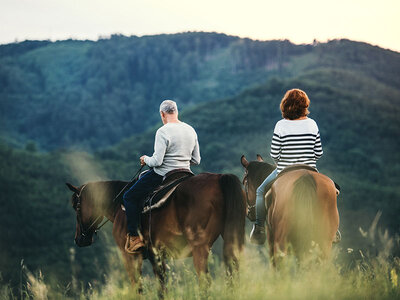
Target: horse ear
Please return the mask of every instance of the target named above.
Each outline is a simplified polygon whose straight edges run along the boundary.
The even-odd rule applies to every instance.
[[[257,161],[261,162],[265,162],[264,161],[261,155],[259,154],[257,154]]]
[[[67,187],[72,191],[75,193],[79,193],[79,188],[76,187],[69,183],[66,183]]]
[[[249,164],[249,163],[243,154],[241,157],[241,163],[243,166],[243,167],[247,168]]]

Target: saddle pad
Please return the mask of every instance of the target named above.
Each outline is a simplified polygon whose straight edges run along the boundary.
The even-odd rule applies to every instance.
[[[146,213],[150,211],[151,210],[156,209],[161,207],[166,203],[168,199],[171,195],[176,189],[180,184],[179,182],[179,184],[175,186],[171,189],[157,202],[155,204],[151,204],[151,199],[150,197],[149,202],[146,202],[146,204],[144,208],[143,209],[142,213]]]
[[[271,187],[274,181],[281,176],[291,171],[302,169],[307,170],[313,171],[318,173],[318,170],[315,168],[305,164],[294,164],[296,165],[289,166],[285,168],[279,173],[277,177],[271,184]],[[335,182],[333,181],[335,185],[335,187],[337,191],[337,195],[339,195],[341,189],[339,185]]]
[[[317,169],[305,164],[294,164],[296,165],[292,165],[285,168],[279,173],[275,179],[274,179],[266,186],[264,196],[264,198],[267,192],[268,192],[275,181],[282,176],[287,173],[292,172],[290,171],[300,170],[300,169],[313,171],[318,173],[318,171]]]
[[[303,169],[304,170],[308,170],[313,171],[318,173],[318,170],[315,168],[305,164],[295,164],[286,167],[279,173],[277,177],[279,177],[291,171]]]
[[[158,188],[151,194],[149,196],[145,201],[144,208],[143,212],[146,212],[152,209],[158,208],[162,206],[166,203],[168,198],[180,183],[194,175],[193,173],[183,172],[175,172],[174,175],[169,176],[163,181],[162,185]]]
[[[182,182],[191,177],[195,175],[191,172],[186,170],[178,170],[173,172],[168,173],[169,176],[165,178],[160,186],[145,199],[144,203],[144,207],[141,213],[145,213],[153,209],[159,208],[166,204],[169,197]],[[121,204],[122,211],[126,211],[126,210],[123,204]]]

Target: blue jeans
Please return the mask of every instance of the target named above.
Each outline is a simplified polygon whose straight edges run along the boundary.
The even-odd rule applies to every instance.
[[[150,170],[141,177],[128,191],[124,193],[123,200],[126,211],[127,221],[128,233],[133,236],[138,236],[138,227],[140,223],[141,218],[141,214],[146,197],[157,187],[160,185],[163,179],[163,176],[159,175],[152,170]]]
[[[277,176],[277,169],[275,169],[272,173],[268,175],[268,176],[258,188],[257,187],[256,194],[256,221],[255,223],[260,226],[264,226],[266,218],[266,211],[264,195],[265,194],[265,190],[268,184],[272,182]]]

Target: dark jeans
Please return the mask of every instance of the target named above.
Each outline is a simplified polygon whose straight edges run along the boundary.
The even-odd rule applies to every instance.
[[[128,233],[134,236],[138,236],[138,226],[140,222],[141,213],[143,208],[144,202],[149,193],[153,191],[157,187],[160,185],[163,179],[163,176],[159,175],[152,170],[150,170],[139,179],[128,191],[124,193],[123,199],[126,210]]]

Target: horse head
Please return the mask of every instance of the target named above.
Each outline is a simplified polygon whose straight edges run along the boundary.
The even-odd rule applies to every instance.
[[[249,162],[243,154],[241,158],[241,163],[245,170],[245,173],[243,179],[243,184],[245,188],[246,198],[248,210],[247,212],[247,216],[251,221],[255,221],[256,190],[268,175],[275,169],[275,166],[268,163],[264,161],[261,155],[257,154],[257,160]]]
[[[77,246],[82,247],[90,246],[93,242],[93,237],[97,229],[97,225],[101,222],[103,218],[103,214],[100,214],[99,209],[95,202],[95,199],[91,191],[91,187],[89,184],[85,184],[79,187],[76,187],[69,183],[66,183],[67,187],[73,192],[74,192],[71,198],[71,202],[74,209],[76,213],[76,223],[75,242]]]

